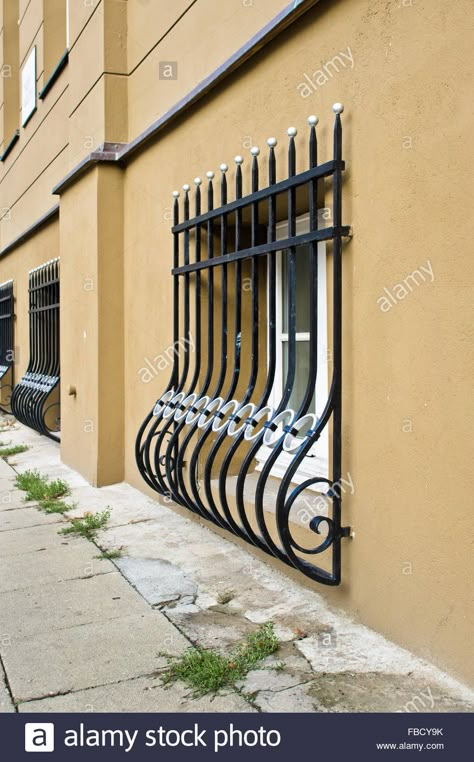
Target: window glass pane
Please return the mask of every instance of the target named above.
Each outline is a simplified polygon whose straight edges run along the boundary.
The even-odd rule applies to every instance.
[[[297,247],[296,256],[296,332],[309,332],[309,314],[310,302],[309,298],[310,278],[309,247],[307,246]],[[289,286],[288,279],[288,255],[285,250],[282,255],[282,330],[285,334],[288,330],[288,290]]]
[[[309,341],[296,341],[296,376],[293,391],[287,407],[291,408],[296,411],[301,403],[305,394],[309,373]],[[283,364],[283,385],[285,384],[288,370],[288,342],[282,342]],[[311,413],[315,412],[315,396],[314,394],[307,412]]]

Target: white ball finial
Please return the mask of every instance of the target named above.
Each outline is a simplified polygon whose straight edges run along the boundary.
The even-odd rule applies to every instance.
[[[206,173],[206,177],[210,180],[212,180],[214,177],[214,172],[212,171],[207,171]]]
[[[344,107],[342,103],[336,102],[338,103],[334,103],[332,109],[335,114],[340,114],[344,111]]]
[[[235,164],[239,165],[243,163],[243,157],[240,155],[238,155],[234,157],[234,160]]]
[[[178,198],[180,194],[180,192],[176,190],[172,192],[172,194],[174,198]]]
[[[250,149],[250,151],[252,156],[258,156],[260,153],[260,149],[257,147],[255,146]]]
[[[190,189],[190,185],[188,184],[184,184],[182,187],[185,192],[188,192]]]
[[[295,137],[297,134],[297,129],[294,127],[289,127],[287,131],[287,135],[290,137]]]
[[[308,124],[311,126],[315,126],[318,124],[319,120],[319,118],[318,117],[314,115],[310,115],[307,119]]]
[[[202,181],[200,177],[196,177],[195,179],[194,177],[194,182],[196,186],[200,186],[202,182]]]
[[[269,147],[275,147],[277,144],[277,139],[273,137],[269,137],[266,142]]]
[[[221,163],[219,169],[220,167],[221,172],[226,173],[228,169],[228,165],[224,163]]]

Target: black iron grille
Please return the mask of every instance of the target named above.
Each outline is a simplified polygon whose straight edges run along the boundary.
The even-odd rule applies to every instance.
[[[178,192],[174,192],[174,290],[173,343],[164,354],[172,364],[168,386],[142,424],[136,442],[136,463],[147,484],[163,495],[324,584],[338,585],[341,577],[340,545],[350,528],[341,525],[341,400],[342,238],[350,236],[350,228],[342,226],[342,104],[335,104],[333,159],[319,165],[315,117],[309,117],[309,168],[296,174],[296,129],[289,128],[287,177],[277,182],[275,139],[268,139],[268,185],[260,189],[258,148],[251,149],[250,194],[243,196],[242,157],[236,156],[234,200],[228,200],[227,165],[220,165],[220,204],[215,208],[213,172],[207,172],[207,210],[201,208],[201,178],[195,178],[194,216],[190,217],[190,185],[185,185],[181,209]],[[328,292],[328,343],[332,367],[321,367],[318,339],[318,284],[322,262],[317,250],[326,241],[330,284]],[[327,473],[320,473],[315,449],[323,434],[330,443]],[[322,225],[317,203],[328,191],[330,195],[329,226]],[[325,399],[316,399],[318,372],[327,374]],[[300,230],[298,219],[306,212],[306,230]],[[278,377],[282,379],[275,398]]]
[[[59,313],[59,294],[60,290],[59,269],[59,258],[31,271],[29,275],[29,360],[26,373],[16,385],[13,392],[11,403],[12,412],[20,422],[58,441],[60,426],[60,398],[59,394],[60,368],[59,340],[60,336]]]
[[[14,340],[13,335],[14,325],[14,304],[13,281],[11,280],[0,285],[0,409],[7,413],[11,413],[11,396],[13,385],[14,363]]]

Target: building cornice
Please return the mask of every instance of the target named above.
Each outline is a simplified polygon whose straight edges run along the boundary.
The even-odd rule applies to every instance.
[[[112,162],[123,167],[140,152],[174,121],[202,99],[279,35],[315,5],[320,0],[294,0],[271,20],[258,32],[172,107],[129,143],[103,144],[87,156],[62,179],[52,190],[53,194],[60,195],[72,185],[91,168],[99,163]]]
[[[59,204],[55,204],[52,208],[45,213],[35,222],[9,243],[4,248],[0,250],[0,259],[7,255],[12,251],[20,246],[33,236],[36,235],[39,230],[44,227],[58,217],[60,208]]]

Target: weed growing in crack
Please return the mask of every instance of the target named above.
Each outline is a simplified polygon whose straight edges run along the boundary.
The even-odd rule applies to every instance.
[[[167,656],[170,665],[160,676],[165,686],[180,680],[192,688],[194,697],[202,696],[208,693],[215,693],[221,688],[233,685],[236,681],[241,679],[252,669],[268,656],[278,650],[279,643],[273,629],[273,623],[264,623],[256,632],[249,634],[227,657],[211,649],[205,649],[197,647],[188,649],[182,656],[175,658]]]
[[[0,445],[0,457],[6,459],[12,456],[23,453],[29,450],[29,447],[25,445],[8,446]]]
[[[55,513],[64,513],[74,507],[65,503],[61,498],[70,494],[70,488],[67,483],[59,479],[50,481],[44,477],[36,470],[28,470],[23,473],[17,474],[15,483],[18,488],[26,492],[25,501],[34,501],[38,502],[38,508],[48,514]]]
[[[67,504],[63,500],[55,499],[48,499],[40,501],[39,506],[40,510],[47,514],[63,514],[71,510],[76,507],[75,504],[71,505]]]
[[[100,555],[95,556],[96,559],[102,560],[107,559],[111,560],[119,558],[123,555],[123,547],[112,549],[103,549]]]
[[[66,535],[73,535],[85,537],[87,539],[91,540],[95,538],[97,531],[105,527],[110,517],[110,511],[106,511],[94,513],[86,513],[81,517],[73,518],[69,527],[64,528],[59,531],[59,534]]]
[[[25,501],[35,501],[52,500],[64,497],[70,494],[70,488],[67,483],[59,479],[54,480],[50,482],[36,470],[28,470],[16,476],[16,486],[21,490],[26,492]]]
[[[230,590],[228,591],[222,591],[222,592],[218,594],[217,600],[218,604],[223,605],[227,604],[228,603],[234,599],[235,595],[234,591]]]

